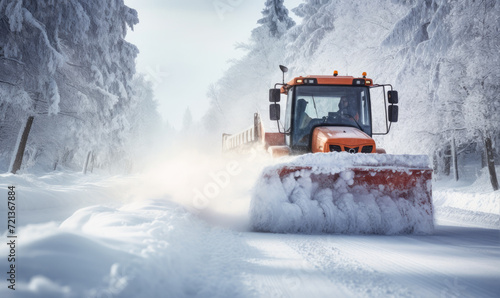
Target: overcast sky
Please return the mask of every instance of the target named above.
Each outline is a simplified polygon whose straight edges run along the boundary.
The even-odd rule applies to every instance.
[[[138,46],[140,53],[137,60],[137,70],[147,76],[154,83],[155,95],[160,105],[159,110],[164,119],[177,129],[181,128],[183,115],[188,106],[191,110],[194,120],[199,120],[204,114],[210,103],[206,95],[209,84],[215,83],[229,66],[228,60],[243,56],[244,52],[235,48],[235,43],[248,41],[251,30],[257,26],[256,21],[260,19],[265,0],[125,0],[126,5],[138,11],[140,23],[127,36],[127,40]],[[285,0],[285,4],[289,10],[300,4],[303,0]],[[291,17],[297,17],[290,12]]]

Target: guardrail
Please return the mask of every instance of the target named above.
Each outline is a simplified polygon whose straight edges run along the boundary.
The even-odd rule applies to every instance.
[[[222,136],[222,150],[227,151],[232,150],[256,143],[261,141],[262,137],[262,125],[259,114],[255,112],[254,117],[254,124],[248,128],[238,133],[234,134],[228,134],[224,133]]]

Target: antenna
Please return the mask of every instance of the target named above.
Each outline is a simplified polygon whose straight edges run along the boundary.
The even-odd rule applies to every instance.
[[[280,68],[283,74],[283,85],[285,85],[284,74],[285,76],[285,74],[288,70],[288,68],[282,65],[279,65]]]

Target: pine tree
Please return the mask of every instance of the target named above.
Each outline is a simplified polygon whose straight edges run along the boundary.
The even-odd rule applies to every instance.
[[[302,23],[299,25],[291,29],[288,38],[290,42],[287,47],[287,61],[293,61],[301,57],[305,57],[313,55],[322,40],[329,31],[333,30],[334,16],[336,4],[329,0],[306,0],[305,3],[302,3],[297,7],[292,10],[296,15],[303,18]]]
[[[192,126],[193,122],[192,115],[190,109],[188,108],[190,107],[186,108],[183,118],[183,125],[182,130],[185,131],[189,131]]]
[[[21,166],[23,156],[33,157],[32,163],[36,163],[36,159],[43,163],[52,165],[59,160],[72,161],[81,164],[90,150],[98,152],[98,162],[108,163],[113,159],[119,160],[123,147],[124,132],[130,129],[124,112],[131,104],[131,87],[129,83],[135,71],[135,58],[138,52],[137,48],[124,40],[128,26],[132,28],[138,21],[137,12],[124,5],[123,0],[104,1],[100,0],[36,1],[16,1],[0,1],[0,46],[2,50],[0,62],[0,118],[2,122],[16,124],[11,126],[0,124],[0,135],[6,135],[11,142],[19,130],[28,129],[19,140],[23,142],[14,146],[23,152],[13,152],[14,145],[2,143],[0,158],[5,160],[6,151],[17,158],[13,173]]]
[[[275,38],[279,38],[283,36],[287,31],[289,29],[295,25],[294,20],[288,16],[288,9],[284,5],[284,0],[266,0],[265,7],[262,12],[263,17],[256,22],[262,25],[270,35]]]

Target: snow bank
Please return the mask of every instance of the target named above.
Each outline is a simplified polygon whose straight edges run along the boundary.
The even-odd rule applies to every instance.
[[[16,265],[18,272],[16,287],[16,297],[163,297],[197,297],[220,296],[235,297],[244,293],[238,266],[242,266],[239,257],[242,253],[236,233],[209,227],[177,205],[162,199],[155,199],[127,204],[119,208],[114,208],[103,206],[92,206],[80,209],[60,224],[52,223],[37,225],[29,225],[19,230],[19,242],[18,253],[21,259]],[[0,284],[0,297],[8,297],[10,291],[3,280]],[[8,268],[7,258],[0,260],[0,268]],[[7,255],[5,245],[0,248],[0,254]]]
[[[487,191],[479,192],[469,192],[457,189],[439,189],[434,196],[434,205],[441,207],[448,207],[476,212],[490,213],[495,215],[500,216],[500,192]]]
[[[191,202],[193,182],[180,184],[178,180],[167,181],[175,175],[161,175],[165,172],[146,173],[140,176],[125,176],[85,175],[79,173],[57,172],[41,176],[0,174],[0,190],[6,190],[8,185],[16,185],[18,219],[16,223],[18,242],[16,247],[18,256],[15,297],[222,297],[248,296],[241,269],[244,265],[240,257],[246,248],[237,232],[211,226],[190,212],[180,202]],[[173,199],[165,194],[175,186],[170,183],[177,184],[177,194],[189,193],[186,198]],[[11,291],[7,287],[7,282],[4,278],[0,283],[0,297],[11,297]],[[0,218],[6,221],[7,205],[1,205]],[[7,258],[0,258],[0,268],[8,268],[9,264]],[[0,255],[7,256],[9,247],[3,244],[0,248]],[[0,231],[1,237],[7,239],[6,225]],[[169,173],[173,172],[170,167],[163,170]]]
[[[286,163],[280,164],[266,168],[255,186],[251,204],[250,215],[252,228],[259,231],[280,232],[291,233],[295,232],[310,233],[320,232],[337,233],[364,233],[389,234],[410,233],[425,234],[433,232],[433,222],[431,206],[423,203],[427,200],[427,193],[431,188],[430,181],[420,181],[415,188],[410,191],[410,200],[403,199],[401,191],[389,190],[384,184],[375,188],[354,183],[356,173],[349,168],[356,167],[376,167],[378,171],[382,168],[398,173],[410,169],[428,169],[428,156],[388,155],[333,153],[325,154],[309,154],[295,158]],[[284,167],[310,167],[310,170],[303,168],[299,171],[293,172],[280,178],[278,171]],[[317,177],[333,175],[339,174],[333,183],[319,185]]]
[[[488,169],[484,167],[481,171],[479,176],[474,183],[467,185],[465,181],[454,182],[438,181],[433,195],[433,200],[437,216],[442,222],[451,221],[463,225],[470,225],[500,229],[500,191],[493,191],[489,176]],[[500,174],[500,167],[496,167],[496,171]]]
[[[7,186],[12,185],[16,187],[17,200],[16,201],[16,209],[20,210],[23,218],[18,224],[25,225],[49,221],[59,221],[63,220],[80,208],[104,202],[111,203],[125,202],[129,196],[116,196],[123,191],[123,185],[126,185],[133,177],[114,176],[104,175],[83,175],[82,173],[66,172],[55,172],[39,176],[31,174],[16,175],[8,174],[0,174],[0,190],[7,189]],[[3,216],[7,206],[0,206],[0,212]],[[4,232],[1,228],[0,232]]]

